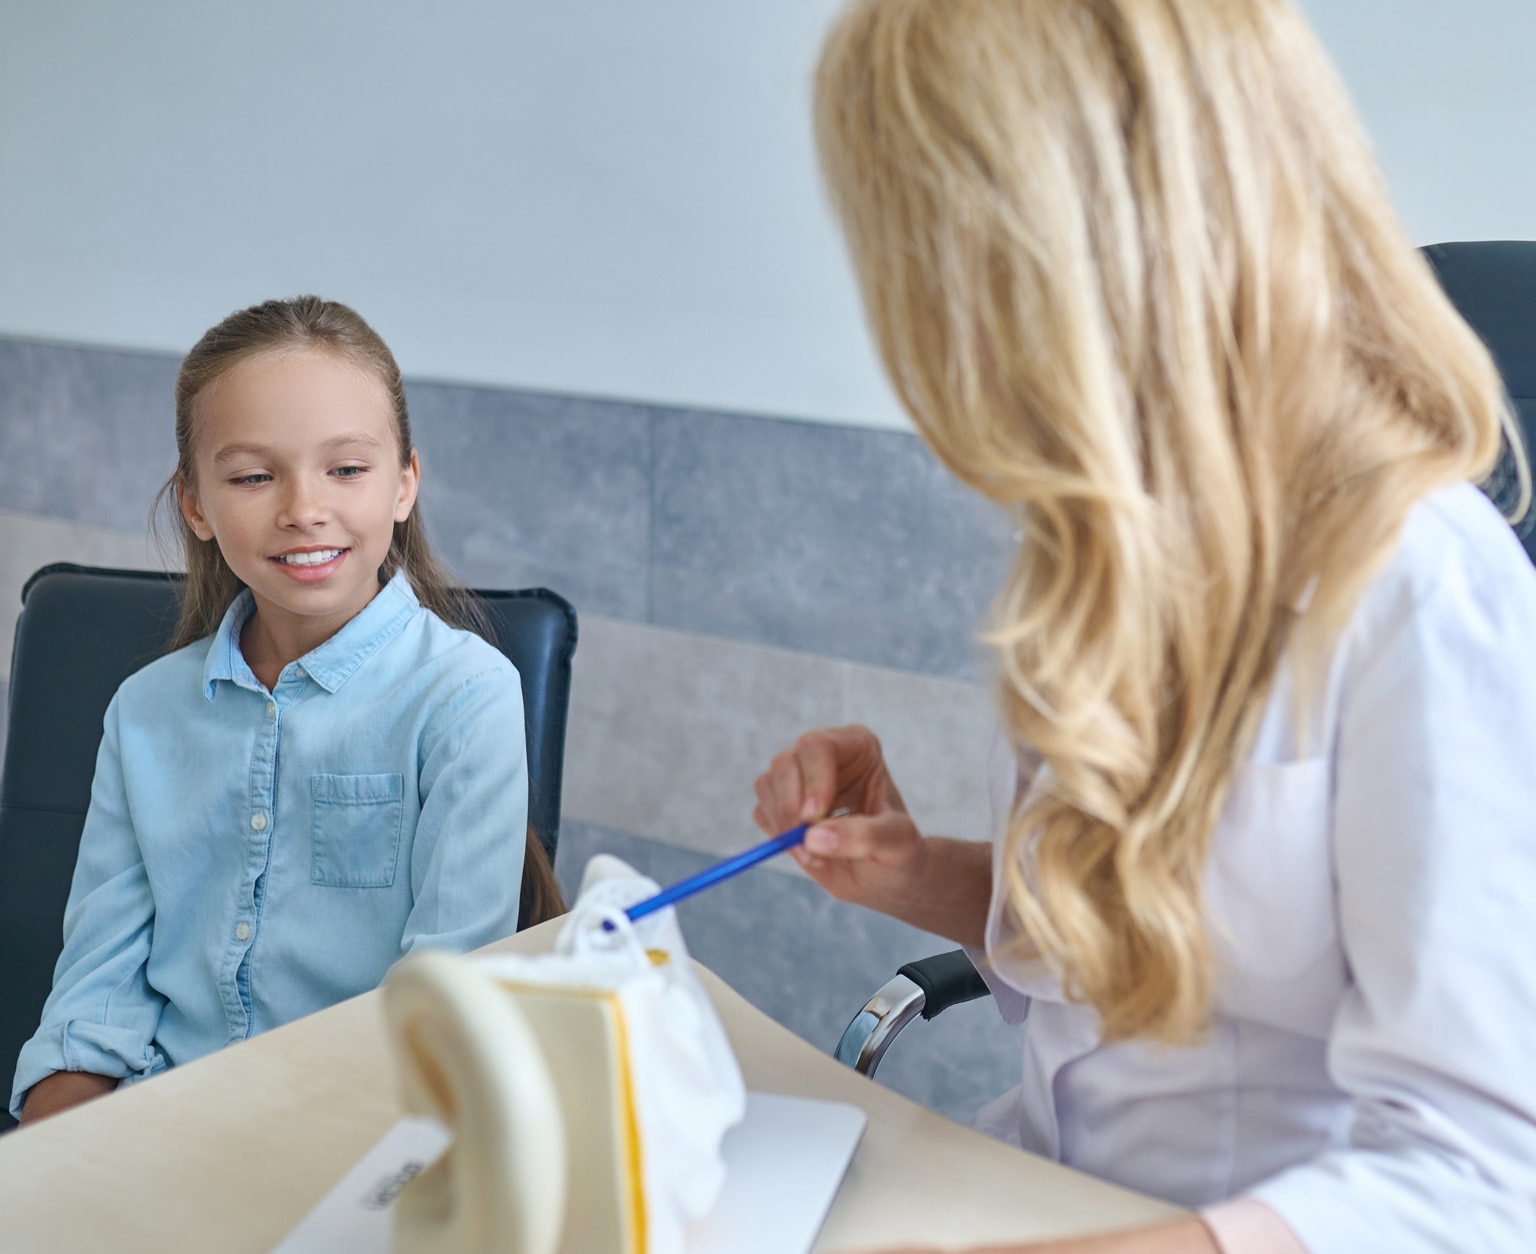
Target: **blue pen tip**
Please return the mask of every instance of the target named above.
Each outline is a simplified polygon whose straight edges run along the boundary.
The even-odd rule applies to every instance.
[[[628,919],[633,922],[739,873],[802,842],[809,824],[801,824],[732,858],[716,864],[625,910]],[[603,919],[602,931],[611,932],[616,930],[612,920]],[[848,811],[834,811],[832,817]]]

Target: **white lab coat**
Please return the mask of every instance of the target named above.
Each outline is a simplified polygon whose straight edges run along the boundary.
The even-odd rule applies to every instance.
[[[1092,1010],[1067,1003],[1045,964],[1005,957],[1011,935],[996,874],[984,971],[1006,1018],[1027,1019],[1022,1086],[983,1113],[981,1125],[1051,1159],[1189,1206],[1247,1193],[1275,1209],[1312,1253],[1536,1252],[1536,574],[1503,519],[1473,486],[1439,491],[1412,511],[1395,556],[1364,592],[1338,648],[1307,746],[1300,747],[1289,677],[1281,673],[1248,761],[1237,770],[1213,839],[1205,893],[1220,973],[1209,1037],[1186,1049],[1135,1042],[1101,1047]],[[1008,753],[994,774],[994,808],[1005,815],[1019,783]]]

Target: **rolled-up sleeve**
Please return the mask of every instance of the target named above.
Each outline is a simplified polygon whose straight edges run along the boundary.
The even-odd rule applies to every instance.
[[[149,984],[146,968],[155,918],[154,900],[129,811],[122,772],[117,699],[107,711],[88,812],[64,919],[64,944],[38,1030],[20,1051],[9,1110],[18,1117],[30,1087],[54,1071],[83,1071],[121,1079],[142,1078],[164,1068],[167,1062],[153,1042],[165,1001]]]
[[[1313,1254],[1474,1250],[1494,1254],[1536,1251],[1536,634],[1536,585],[1524,577],[1444,586],[1392,628],[1344,695],[1337,746],[1334,839],[1340,929],[1352,982],[1333,1024],[1328,1055],[1331,1077],[1354,1101],[1356,1117],[1349,1145],[1275,1176],[1251,1191],[1285,1220]]]
[[[528,779],[521,685],[515,669],[507,662],[505,667],[483,672],[464,682],[436,711],[422,738],[421,806],[411,858],[413,905],[402,939],[402,953],[421,947],[468,951],[515,932],[518,920],[527,826]]]

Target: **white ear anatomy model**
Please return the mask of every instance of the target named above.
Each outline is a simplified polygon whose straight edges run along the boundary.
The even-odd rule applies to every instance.
[[[407,1112],[437,1118],[453,1137],[444,1159],[402,1188],[394,1211],[397,1254],[685,1254],[689,1226],[712,1211],[725,1184],[724,1136],[745,1114],[745,1087],[725,1030],[695,973],[672,910],[656,912],[635,924],[626,909],[658,891],[655,884],[613,857],[598,855],[588,864],[579,897],[550,952],[460,957],[431,952],[410,955],[383,982],[384,1004]]]
[[[450,1131],[454,1140],[442,1158],[403,1189],[395,1205],[395,1250],[406,1254],[558,1254],[561,1244],[568,1180],[567,1134],[560,1099],[537,1035],[517,1003],[471,963],[443,953],[423,951],[398,965],[384,985],[385,1014],[397,1059],[405,1107],[410,1114],[438,1118]]]

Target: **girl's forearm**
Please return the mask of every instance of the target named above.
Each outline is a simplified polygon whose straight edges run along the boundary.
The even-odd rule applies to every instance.
[[[64,1110],[114,1090],[119,1082],[116,1078],[87,1072],[54,1072],[35,1084],[28,1093],[20,1118],[21,1124],[29,1123]]]

